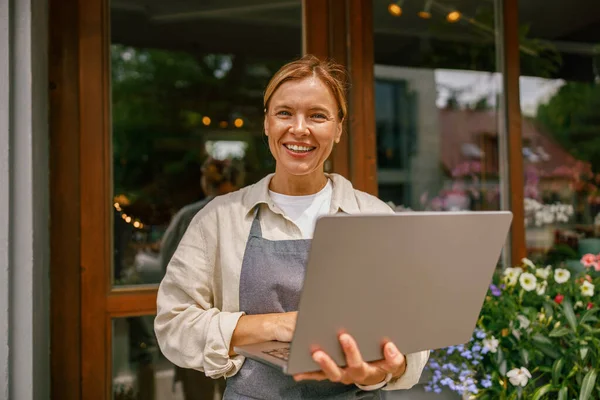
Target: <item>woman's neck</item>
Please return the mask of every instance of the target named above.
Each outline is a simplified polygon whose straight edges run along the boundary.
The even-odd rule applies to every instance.
[[[323,172],[324,171],[316,171],[310,174],[300,176],[288,174],[276,171],[269,184],[269,189],[277,193],[292,196],[298,196],[309,195],[317,193],[324,188],[327,183],[327,178]]]

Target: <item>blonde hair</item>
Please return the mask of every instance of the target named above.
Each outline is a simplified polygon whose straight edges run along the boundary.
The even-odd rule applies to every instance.
[[[347,74],[344,67],[332,61],[323,61],[312,55],[306,55],[295,61],[290,62],[279,69],[271,79],[265,90],[264,97],[264,106],[265,112],[268,110],[270,99],[279,87],[285,82],[305,79],[311,77],[317,77],[330,89],[338,105],[338,116],[341,122],[346,118],[347,114],[346,86],[347,82]]]

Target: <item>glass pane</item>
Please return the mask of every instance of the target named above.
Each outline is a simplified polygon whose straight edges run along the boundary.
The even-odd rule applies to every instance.
[[[500,198],[498,110],[502,79],[496,59],[495,1],[459,2],[418,1],[392,2],[385,0],[374,0],[375,103],[379,194],[382,200],[393,203],[398,209],[427,210],[499,210]]]
[[[521,26],[531,26],[523,40],[521,79],[521,105],[523,116],[523,155],[525,188],[526,238],[528,256],[542,265],[565,266],[574,271],[581,271],[583,267],[579,260],[587,253],[598,255],[600,251],[600,49],[600,3],[594,0],[583,0],[570,10],[569,17],[565,19],[564,8],[557,5],[546,7],[542,16],[528,1],[521,0]]]
[[[154,335],[153,324],[154,316],[145,316],[113,319],[112,326],[112,391],[114,400],[169,400],[220,399],[224,390],[224,379],[214,380],[205,376],[202,372],[179,368],[170,363],[162,354],[159,349]]]
[[[254,183],[275,168],[263,135],[263,117],[262,94],[268,80],[281,65],[301,55],[302,1],[266,0],[196,1],[159,2],[147,0],[115,0],[111,2],[112,134],[113,162],[114,253],[112,278],[114,285],[156,284],[161,280],[169,257],[160,257],[162,238],[174,215],[184,207],[202,200],[208,195],[201,186],[202,175],[201,166],[209,156],[230,161],[239,185]],[[178,225],[177,232],[185,231],[184,227]]]

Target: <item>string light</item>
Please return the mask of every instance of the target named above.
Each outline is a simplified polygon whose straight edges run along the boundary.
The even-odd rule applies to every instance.
[[[244,123],[244,121],[240,118],[236,118],[238,119],[235,119],[234,123],[235,127],[239,128],[243,127]]]
[[[393,16],[397,17],[401,16],[403,11],[402,9],[402,5],[404,1],[405,0],[397,0],[399,1],[391,2],[388,6],[388,12]]]
[[[448,14],[446,18],[448,22],[454,23],[460,20],[461,16],[461,14],[460,12],[455,10],[456,11],[452,11],[449,13]]]
[[[228,124],[228,122],[226,121],[221,121],[219,124],[220,127],[223,128],[227,128]]]
[[[130,216],[123,212],[121,206],[119,202],[115,202],[113,206],[114,206],[115,210],[121,213],[121,217],[125,222],[129,224],[133,224],[134,227],[138,229],[142,229],[144,228],[144,224],[138,219],[136,219],[131,216]]]
[[[206,126],[209,126],[211,122],[211,120],[208,116],[204,116],[202,119],[202,123]]]
[[[430,19],[431,17],[431,8],[433,0],[426,0],[425,4],[422,10],[418,12],[418,16],[424,19]]]

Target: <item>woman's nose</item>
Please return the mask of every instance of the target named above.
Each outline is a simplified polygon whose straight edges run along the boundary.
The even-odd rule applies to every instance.
[[[291,132],[296,135],[304,135],[308,134],[308,125],[304,117],[300,115],[297,115],[292,123]]]

